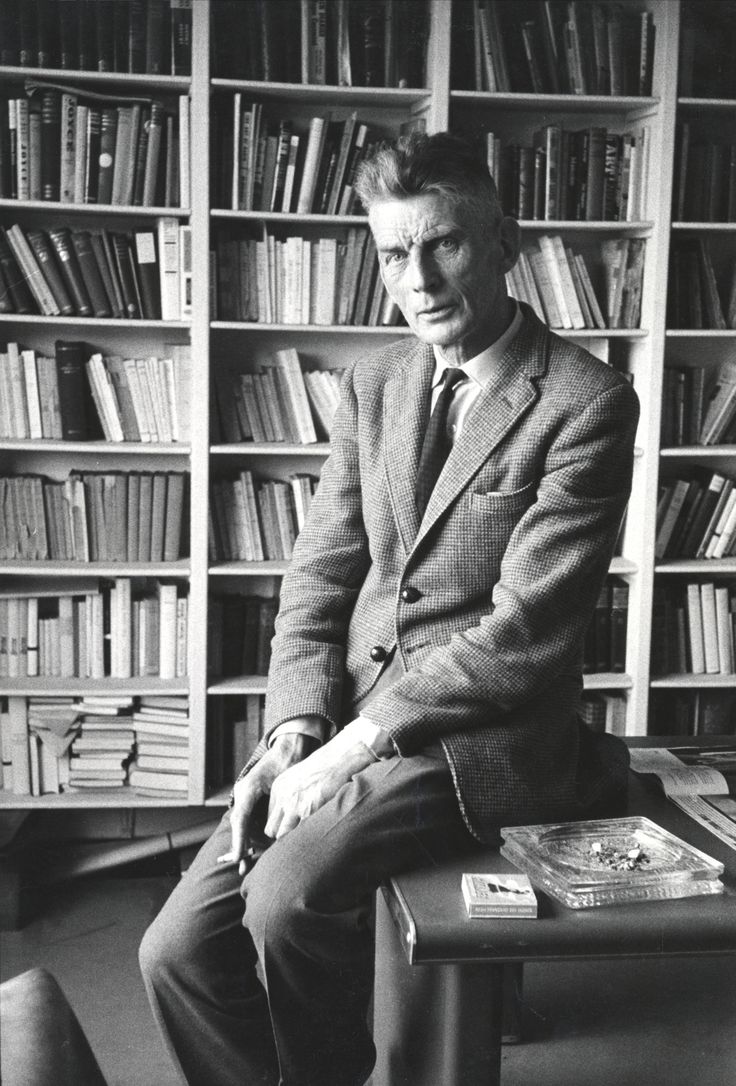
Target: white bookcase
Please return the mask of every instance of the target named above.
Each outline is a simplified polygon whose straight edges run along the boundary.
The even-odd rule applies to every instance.
[[[736,332],[667,331],[665,302],[671,239],[685,232],[706,232],[734,257],[736,224],[671,223],[671,214],[677,114],[702,115],[732,123],[736,102],[677,100],[680,4],[669,0],[630,1],[633,7],[652,11],[657,34],[651,98],[470,92],[450,90],[451,2],[432,0],[426,90],[321,87],[215,78],[211,70],[211,15],[216,0],[198,0],[193,5],[192,79],[63,73],[67,82],[110,84],[126,92],[191,93],[191,207],[174,213],[191,224],[193,252],[193,311],[190,323],[0,316],[0,335],[49,352],[56,337],[85,338],[107,351],[161,353],[166,342],[192,344],[191,445],[155,448],[125,444],[1,441],[0,473],[35,472],[64,476],[71,468],[92,467],[185,469],[190,472],[189,558],[164,568],[91,568],[47,563],[2,569],[1,580],[50,572],[70,580],[81,575],[165,575],[189,582],[188,676],[184,681],[106,680],[101,683],[43,680],[0,680],[0,694],[81,693],[85,691],[189,694],[191,713],[189,804],[225,803],[227,789],[210,794],[206,784],[207,721],[218,700],[265,692],[264,677],[214,678],[207,674],[208,606],[213,596],[226,591],[275,593],[286,563],[208,562],[208,503],[213,481],[243,468],[264,476],[285,478],[296,470],[318,475],[328,446],[211,442],[208,406],[214,396],[214,374],[223,367],[249,368],[262,356],[282,347],[295,347],[313,368],[337,367],[405,332],[398,328],[274,325],[218,320],[210,310],[210,256],[217,233],[268,229],[277,234],[340,235],[363,218],[235,211],[210,205],[216,168],[208,155],[212,106],[237,92],[299,121],[329,110],[336,118],[351,112],[392,134],[409,118],[423,117],[428,130],[472,131],[484,127],[522,136],[549,122],[581,127],[597,124],[618,131],[645,126],[650,134],[645,216],[638,222],[523,222],[526,237],[554,231],[586,251],[604,238],[622,235],[647,238],[640,329],[573,333],[585,342],[616,344],[616,361],[631,374],[642,405],[633,488],[620,555],[610,569],[630,585],[626,672],[585,676],[586,689],[620,693],[626,700],[626,733],[646,735],[650,699],[664,688],[735,687],[736,676],[651,676],[650,661],[653,592],[658,578],[712,577],[736,580],[736,559],[655,565],[653,555],[659,475],[676,460],[736,472],[735,447],[660,449],[660,409],[664,365],[696,356],[714,364],[733,351]],[[0,200],[2,222],[50,222],[61,213],[78,223],[137,223],[162,213],[162,209],[79,207]],[[0,796],[3,806],[166,806],[166,800],[146,799],[124,790],[113,795]],[[27,69],[5,69],[0,74],[2,84],[16,85],[30,74]],[[39,77],[61,74],[32,72]]]

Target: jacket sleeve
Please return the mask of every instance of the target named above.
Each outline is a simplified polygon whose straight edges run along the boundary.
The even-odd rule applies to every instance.
[[[607,388],[562,426],[549,448],[535,503],[525,512],[513,530],[501,564],[501,573],[493,592],[491,611],[474,627],[455,634],[448,643],[435,648],[424,660],[371,702],[370,719],[388,732],[398,751],[407,755],[447,733],[502,721],[505,714],[542,692],[558,676],[579,670],[580,648],[605,576],[631,488],[634,437],[639,405],[630,384],[622,384]]]
[[[282,583],[280,608],[275,631],[267,697],[266,738],[279,723],[297,714],[314,714],[325,718],[334,729],[340,722],[348,629],[354,605],[370,565],[369,544],[363,520],[357,436],[357,408],[350,369],[343,380],[342,396],[334,424],[331,454],[323,467],[321,484],[313,500],[307,524],[297,538],[290,567]]]

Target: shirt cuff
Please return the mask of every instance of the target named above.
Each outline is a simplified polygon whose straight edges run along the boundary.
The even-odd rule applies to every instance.
[[[365,745],[376,761],[396,756],[396,749],[387,731],[375,724],[369,719],[361,715],[347,726],[354,737]]]
[[[271,733],[268,739],[269,748],[279,736],[289,734],[301,734],[314,738],[322,745],[325,740],[325,724],[319,720],[313,719],[309,720],[298,718],[297,719],[286,721],[276,727]]]

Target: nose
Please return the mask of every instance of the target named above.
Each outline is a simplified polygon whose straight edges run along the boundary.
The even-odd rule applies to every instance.
[[[426,292],[436,286],[438,282],[438,269],[430,253],[417,248],[410,252],[408,275],[410,288],[416,292]]]

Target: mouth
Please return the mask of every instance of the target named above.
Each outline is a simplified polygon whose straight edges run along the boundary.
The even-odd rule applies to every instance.
[[[450,304],[434,306],[417,312],[417,317],[422,319],[431,321],[444,319],[449,315],[454,308],[453,304],[449,303]]]

